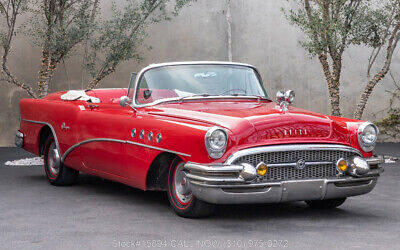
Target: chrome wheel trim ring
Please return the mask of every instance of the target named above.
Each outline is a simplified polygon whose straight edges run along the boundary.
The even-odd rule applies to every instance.
[[[188,203],[192,199],[193,195],[190,189],[189,183],[186,177],[186,174],[183,169],[185,163],[181,162],[176,168],[174,174],[174,190],[176,198],[182,203]]]
[[[48,166],[52,174],[56,176],[58,175],[59,171],[60,170],[58,165],[56,162],[56,155],[55,150],[57,150],[54,142],[52,142],[49,148],[49,151],[47,161]]]

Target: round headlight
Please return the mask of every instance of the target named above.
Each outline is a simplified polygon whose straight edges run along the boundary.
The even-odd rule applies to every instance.
[[[372,151],[375,147],[377,140],[379,132],[377,126],[372,123],[368,122],[364,122],[366,123],[361,124],[358,130],[358,139],[360,146],[363,150],[363,151],[368,152]]]
[[[221,158],[225,152],[227,144],[228,138],[227,133],[222,129],[217,127],[213,127],[207,131],[205,138],[205,142],[206,148],[209,154],[209,156],[215,159]]]

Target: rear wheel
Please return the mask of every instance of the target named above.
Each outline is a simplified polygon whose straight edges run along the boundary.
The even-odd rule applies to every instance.
[[[332,209],[338,207],[344,203],[346,199],[347,198],[340,198],[336,199],[332,199],[320,200],[315,200],[305,201],[310,207],[320,209]]]
[[[195,218],[204,217],[208,216],[214,212],[215,205],[197,199],[191,192],[190,187],[185,175],[184,168],[183,170],[184,163],[181,159],[175,158],[172,162],[169,170],[168,181],[168,198],[171,205],[176,214],[182,217],[189,218]]]
[[[47,178],[52,185],[60,186],[67,185],[71,185],[76,183],[79,173],[78,171],[67,167],[62,164],[59,159],[60,156],[53,135],[51,135],[45,140],[44,155],[44,166]]]

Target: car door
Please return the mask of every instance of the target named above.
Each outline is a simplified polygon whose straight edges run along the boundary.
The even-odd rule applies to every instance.
[[[100,172],[123,177],[123,156],[126,150],[126,136],[124,132],[124,120],[135,114],[130,107],[123,108],[117,103],[100,103],[96,104],[90,103],[85,103],[83,109],[78,118],[79,122],[79,137],[82,144],[79,150],[84,167]]]

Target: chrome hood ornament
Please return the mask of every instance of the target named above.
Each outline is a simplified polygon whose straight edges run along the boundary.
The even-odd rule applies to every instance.
[[[279,109],[283,111],[287,111],[289,109],[287,109],[289,105],[293,104],[295,97],[295,93],[293,90],[289,90],[285,92],[283,91],[278,91],[276,95],[276,101],[279,106]]]

